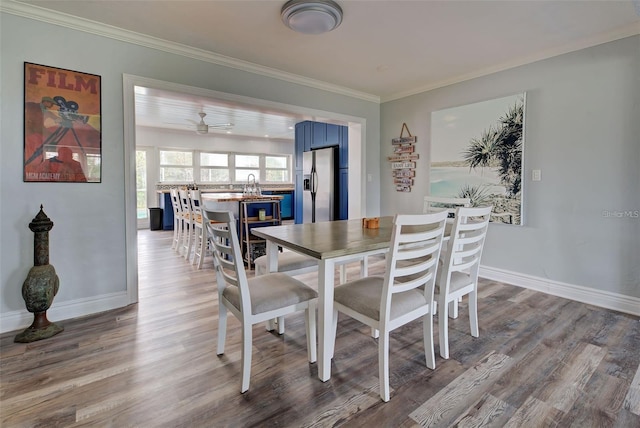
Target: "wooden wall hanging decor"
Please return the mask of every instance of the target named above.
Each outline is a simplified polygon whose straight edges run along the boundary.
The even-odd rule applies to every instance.
[[[411,135],[406,123],[402,123],[400,137],[392,139],[393,151],[393,155],[388,157],[388,161],[391,162],[392,176],[398,192],[410,192],[414,183],[416,160],[419,159],[419,155],[413,152],[416,150],[414,145],[417,141],[417,137]],[[405,129],[408,135],[406,138],[404,135]]]

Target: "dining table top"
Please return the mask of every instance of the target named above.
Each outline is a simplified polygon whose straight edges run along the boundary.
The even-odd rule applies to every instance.
[[[379,227],[374,229],[365,228],[361,219],[356,219],[272,226],[256,228],[252,229],[252,233],[257,236],[300,253],[310,256],[319,260],[383,250],[389,248],[393,226],[393,216],[379,217]],[[444,241],[448,240],[451,229],[451,224],[447,224],[445,228],[445,234]]]
[[[253,229],[252,233],[257,236],[320,260],[378,250],[383,250],[389,246],[393,225],[393,216],[379,217],[379,227],[375,229],[364,228],[361,219],[344,220],[262,227]]]

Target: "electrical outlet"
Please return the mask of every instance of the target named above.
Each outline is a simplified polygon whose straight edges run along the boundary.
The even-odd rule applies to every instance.
[[[541,170],[537,169],[533,169],[535,170],[532,170],[532,181],[541,181]]]
[[[368,182],[372,182],[373,179],[372,174],[367,174],[367,180]]]

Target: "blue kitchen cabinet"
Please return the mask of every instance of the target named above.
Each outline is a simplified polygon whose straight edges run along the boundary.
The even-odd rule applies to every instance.
[[[312,123],[309,121],[305,121],[296,124],[295,129],[295,163],[294,170],[302,170],[303,166],[303,152],[311,150],[311,141]]]
[[[171,195],[168,191],[164,193],[160,193],[159,198],[159,205],[162,210],[163,230],[174,230],[174,215],[172,203],[171,199]]]
[[[294,202],[294,217],[295,223],[302,223],[303,211],[303,195],[302,188],[303,178],[303,170],[299,170],[295,172],[295,179]]]
[[[275,191],[262,191],[263,195],[278,195],[284,197],[280,202],[281,220],[290,220],[294,218],[294,191],[288,190],[277,190]]]
[[[339,213],[339,219],[344,220],[348,219],[348,169],[342,169],[342,167],[339,171],[338,186],[338,195],[339,205],[338,209]]]
[[[349,168],[348,143],[348,127],[344,126],[339,126],[339,141],[340,141],[338,153],[338,161],[340,169],[344,169]]]

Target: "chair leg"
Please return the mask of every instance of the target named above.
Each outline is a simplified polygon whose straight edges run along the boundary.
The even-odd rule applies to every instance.
[[[449,359],[448,332],[448,304],[441,299],[439,306],[440,311],[438,316],[439,326],[440,353],[441,357],[445,359]]]
[[[307,339],[308,359],[310,363],[315,363],[317,360],[317,351],[316,328],[316,306],[314,302],[311,302],[305,312],[306,335]]]
[[[280,335],[284,334],[285,330],[285,321],[284,316],[280,316],[282,317],[278,317],[276,321],[277,321],[278,329],[278,334]]]
[[[274,330],[276,325],[276,319],[271,319],[265,322],[265,324],[266,330],[270,332]]]
[[[389,347],[389,333],[387,329],[381,333],[378,343],[379,349],[379,372],[380,392],[380,396],[383,401],[388,402],[390,399],[389,372],[389,363],[388,359]]]
[[[183,251],[183,257],[187,257],[188,240],[190,229],[188,224],[184,219],[183,221],[182,234],[182,238],[181,251]]]
[[[187,250],[185,254],[184,252],[184,257],[188,262],[190,258],[191,260],[191,249],[193,245],[193,237],[195,234],[193,230],[194,228],[192,224],[190,224],[189,227],[189,232],[187,235]]]
[[[459,318],[458,317],[458,300],[456,299],[449,302],[449,317],[453,319]]]
[[[201,239],[200,257],[199,259],[197,268],[202,270],[204,259],[206,254],[207,246],[207,239],[206,232],[203,228]]]
[[[433,314],[429,313],[424,316],[423,321],[423,330],[425,351],[426,363],[427,367],[431,369],[435,369],[435,356],[434,352],[433,329]]]
[[[226,337],[227,317],[227,309],[223,304],[219,304],[218,331],[217,356],[224,354],[225,342]]]
[[[361,270],[360,268],[360,277],[363,278],[367,277],[368,275],[368,258],[367,256],[363,256],[360,263]]]
[[[241,384],[241,393],[245,392],[249,389],[250,379],[251,366],[252,350],[252,326],[250,323],[243,321],[242,332],[242,352],[241,363],[242,367]]]
[[[347,279],[345,264],[340,264],[339,267],[339,280],[340,284],[342,284],[346,283]]]
[[[474,337],[479,337],[478,317],[477,306],[477,289],[474,289],[469,295],[469,305],[468,303],[470,323],[471,335]]]
[[[196,260],[198,256],[198,251],[200,247],[200,243],[199,241],[200,237],[199,230],[198,228],[194,226],[193,251],[193,258],[190,258],[190,262],[193,266],[196,262]]]
[[[174,232],[177,231],[176,241],[176,245],[174,249],[176,253],[180,254],[182,238],[182,222],[179,218],[174,227]]]
[[[178,232],[177,221],[174,220],[173,235],[172,240],[172,244],[171,248],[174,250],[176,250],[178,246],[179,241],[178,240]]]

